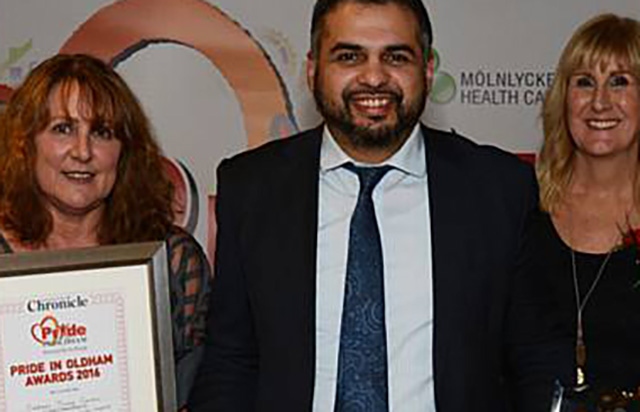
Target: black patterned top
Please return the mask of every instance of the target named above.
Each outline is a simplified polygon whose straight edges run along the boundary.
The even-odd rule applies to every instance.
[[[169,258],[170,294],[177,397],[179,409],[185,406],[202,355],[210,284],[210,266],[200,246],[192,236],[178,227],[174,227],[165,239]],[[0,254],[13,253],[12,249],[4,237],[0,233]]]

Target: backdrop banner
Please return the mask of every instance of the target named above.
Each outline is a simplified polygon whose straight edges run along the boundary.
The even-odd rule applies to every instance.
[[[212,257],[215,234],[215,168],[222,158],[318,124],[320,119],[306,85],[305,65],[313,0],[20,0],[0,0],[0,107],[33,66],[57,52],[80,52],[93,54],[111,63],[126,79],[143,104],[166,155],[169,174],[176,184],[176,222],[195,234]],[[598,13],[612,12],[640,19],[638,0],[537,0],[485,0],[477,3],[464,0],[425,0],[433,21],[437,65],[434,85],[423,120],[433,127],[456,130],[481,143],[489,143],[531,158],[541,144],[539,113],[544,92],[553,78],[553,71],[563,45],[578,25]]]

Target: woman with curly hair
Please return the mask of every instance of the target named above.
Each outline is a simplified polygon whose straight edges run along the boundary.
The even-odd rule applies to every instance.
[[[199,361],[205,321],[209,280],[209,266],[201,248],[192,237],[172,224],[172,186],[164,172],[160,150],[151,133],[148,121],[137,99],[121,77],[108,65],[96,58],[80,54],[55,56],[40,63],[14,92],[3,113],[0,123],[0,253],[74,248],[157,240],[165,240],[169,259],[170,289],[178,406],[184,406]]]

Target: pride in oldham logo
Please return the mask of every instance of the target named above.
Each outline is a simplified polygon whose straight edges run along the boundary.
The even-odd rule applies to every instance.
[[[447,72],[440,70],[440,66],[441,60],[438,52],[434,47],[432,50],[434,61],[434,78],[432,88],[429,97],[430,101],[439,104],[446,104],[452,101],[456,94],[457,88],[454,77]]]
[[[39,344],[43,346],[55,346],[61,344],[82,343],[86,342],[87,329],[84,325],[72,323],[70,324],[60,323],[55,316],[48,314],[41,321],[32,325],[31,330],[31,334],[34,340]]]

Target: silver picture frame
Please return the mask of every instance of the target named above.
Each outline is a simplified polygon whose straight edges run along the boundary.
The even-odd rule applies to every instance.
[[[93,410],[173,412],[177,410],[175,384],[167,253],[163,242],[140,243],[54,251],[42,251],[0,255],[0,381],[0,409],[7,412],[30,410],[58,410],[62,407]]]

